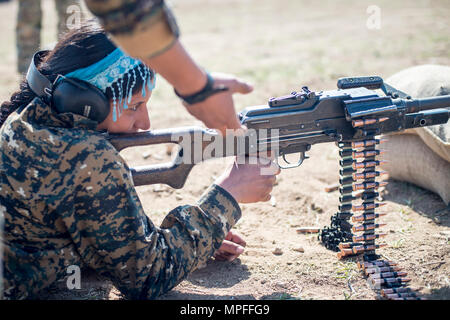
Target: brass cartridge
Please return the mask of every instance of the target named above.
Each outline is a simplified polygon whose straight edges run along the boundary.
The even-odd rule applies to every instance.
[[[387,142],[387,139],[369,139],[367,140],[354,142],[353,141],[351,145],[353,149],[368,147],[375,145],[381,144]]]
[[[373,230],[377,228],[385,226],[387,224],[363,224],[361,225],[357,225],[352,227],[352,231],[355,232],[365,231],[369,230]]]

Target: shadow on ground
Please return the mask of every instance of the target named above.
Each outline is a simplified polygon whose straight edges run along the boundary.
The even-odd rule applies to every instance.
[[[205,267],[197,270],[187,277],[187,281],[200,286],[211,288],[229,288],[244,280],[248,279],[251,274],[246,265],[242,264],[241,260],[237,259],[232,262],[222,261],[217,261],[210,259]]]
[[[429,300],[448,300],[450,296],[450,287],[448,286],[444,286],[444,287],[436,289],[432,289],[430,293],[426,295],[423,295],[423,298]]]
[[[428,218],[439,225],[450,227],[450,207],[445,204],[439,196],[432,192],[412,184],[405,182],[401,182],[396,180],[390,179],[383,196],[384,200],[391,201],[401,205],[406,205],[421,215]]]

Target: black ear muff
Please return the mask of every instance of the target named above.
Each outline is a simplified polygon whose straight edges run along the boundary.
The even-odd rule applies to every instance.
[[[59,81],[53,89],[52,100],[52,104],[59,113],[73,113],[81,115],[99,123],[105,120],[109,113],[110,107],[109,101],[101,90],[88,82],[72,78],[64,78]]]
[[[26,78],[30,89],[38,96],[53,107],[60,113],[75,113],[86,117],[99,123],[105,120],[109,113],[110,105],[106,96],[101,90],[87,82],[77,79],[58,76],[54,83],[51,83],[48,78],[39,71],[36,66],[42,57],[48,51],[39,51],[33,57],[28,70]]]
[[[38,62],[43,58],[41,57],[49,52],[47,51],[39,51],[34,54],[27,72],[26,78],[28,85],[33,92],[47,103],[50,103],[51,93],[52,93],[53,85],[37,68]]]

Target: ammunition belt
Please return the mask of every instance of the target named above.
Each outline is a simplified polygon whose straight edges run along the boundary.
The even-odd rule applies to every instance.
[[[340,194],[338,212],[331,217],[331,224],[320,231],[319,238],[325,247],[336,252],[339,259],[343,259],[350,256],[358,256],[358,267],[365,275],[372,288],[377,292],[379,297],[391,300],[420,300],[419,295],[406,286],[411,279],[405,278],[407,274],[401,270],[395,262],[384,260],[376,253],[376,249],[386,246],[386,244],[377,244],[376,240],[385,237],[386,233],[375,233],[376,229],[387,225],[378,223],[377,219],[387,214],[374,211],[385,204],[377,202],[379,198],[381,189],[387,185],[387,181],[376,181],[376,178],[385,176],[386,172],[380,171],[377,167],[384,162],[375,158],[385,152],[376,148],[388,140],[375,138],[377,131],[375,125],[384,121],[388,118],[380,118],[378,119],[359,119],[352,122],[353,126],[362,138],[358,141],[338,142],[340,158],[340,183],[339,188]]]

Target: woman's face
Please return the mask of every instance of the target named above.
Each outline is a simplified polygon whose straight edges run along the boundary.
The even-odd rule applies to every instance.
[[[148,91],[144,98],[140,92],[133,95],[131,101],[128,105],[128,109],[124,109],[121,114],[114,123],[113,119],[113,102],[110,103],[110,111],[107,118],[97,126],[97,130],[106,130],[111,133],[132,133],[137,132],[140,130],[149,130],[150,126],[150,122],[147,105],[151,95],[151,91]]]

